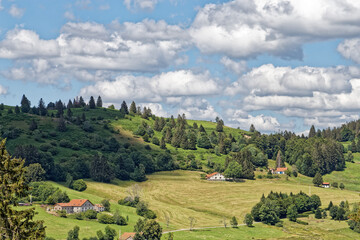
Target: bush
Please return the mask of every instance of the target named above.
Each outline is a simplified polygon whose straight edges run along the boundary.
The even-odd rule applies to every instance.
[[[106,212],[107,210],[109,213],[111,205],[108,199],[103,199],[101,202],[101,203],[104,207]]]
[[[309,223],[298,219],[297,218],[296,223],[304,225],[308,225]]]
[[[65,210],[61,210],[56,212],[58,213],[60,217],[66,218],[67,216],[67,214]]]
[[[279,221],[281,222],[278,222],[274,225],[277,227],[283,227],[283,222]]]
[[[262,179],[263,177],[263,175],[258,175],[257,177],[258,179]]]
[[[84,214],[86,218],[91,219],[96,219],[97,217],[97,212],[94,210],[90,210],[92,209],[88,210],[84,213]]]
[[[44,152],[46,152],[53,147],[49,144],[43,144],[41,145],[40,145],[39,149]]]
[[[331,187],[332,186],[334,188],[338,188],[338,184],[339,183],[336,182],[332,183]]]
[[[61,147],[68,148],[72,148],[72,145],[69,141],[65,140],[61,140],[59,144]]]
[[[98,222],[104,224],[113,224],[114,222],[114,217],[108,214],[102,213],[103,214],[98,214],[97,219],[98,217]]]
[[[84,217],[83,213],[80,212],[75,214],[75,218],[78,220],[83,220],[84,218]]]
[[[73,189],[78,191],[82,191],[86,190],[87,186],[84,180],[82,179],[77,179],[79,180],[75,180],[72,185],[72,187]]]

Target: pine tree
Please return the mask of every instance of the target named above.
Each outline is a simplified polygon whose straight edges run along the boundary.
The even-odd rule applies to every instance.
[[[35,120],[33,119],[30,124],[29,126],[29,130],[32,131],[33,131],[38,128],[38,126]]]
[[[167,143],[171,143],[172,139],[172,133],[170,129],[171,128],[167,128],[166,130],[165,137],[165,142]]]
[[[202,123],[199,128],[199,132],[203,132],[206,133],[206,132],[203,126],[202,127]]]
[[[20,113],[20,109],[18,105],[16,105],[15,108],[15,113],[18,114]]]
[[[191,132],[190,131],[188,138],[188,149],[195,150],[196,150],[197,139],[195,133]]]
[[[170,127],[173,128],[176,126],[176,123],[174,118],[172,114],[171,116],[170,121]]]
[[[90,109],[95,109],[96,107],[95,101],[93,97],[94,96],[91,96],[89,101],[89,105]]]
[[[153,127],[155,131],[161,131],[159,123],[159,119],[160,118],[156,117],[154,123],[154,127]]]
[[[124,100],[121,105],[120,112],[124,114],[129,114],[128,108],[126,103]]]
[[[60,100],[55,103],[55,107],[57,111],[56,117],[57,116],[59,119],[62,115],[63,117],[64,110],[64,106],[61,100]]]
[[[316,133],[314,125],[312,125],[309,132],[309,138],[315,137],[316,135]]]
[[[136,105],[134,101],[133,100],[130,106],[129,112],[133,114],[136,114],[137,113],[137,109]]]
[[[223,132],[223,128],[224,124],[223,120],[219,120],[217,123],[216,130],[218,132]]]
[[[28,113],[30,111],[31,105],[30,101],[29,101],[25,95],[22,96],[21,105],[21,111],[24,113]]]
[[[90,175],[93,180],[101,182],[110,182],[113,176],[112,170],[108,163],[107,159],[103,156],[98,154],[95,154],[93,159],[90,165]]]
[[[317,172],[314,177],[313,180],[313,184],[316,186],[321,186],[323,182],[323,180],[322,175],[318,172]]]
[[[70,107],[69,109],[68,107],[67,114],[67,118],[70,120],[72,118],[73,114]]]
[[[101,96],[98,96],[96,104],[96,107],[101,108],[102,108],[103,104]]]
[[[322,219],[322,214],[320,208],[318,208],[315,212],[315,218],[318,219]]]
[[[298,214],[297,208],[296,208],[295,204],[293,204],[289,206],[287,210],[287,216],[290,221],[296,222],[296,221]]]
[[[65,121],[63,117],[60,117],[57,128],[57,130],[61,132],[65,132],[67,129]]]
[[[198,126],[196,122],[193,123],[193,127],[196,131],[198,128]]]
[[[235,228],[239,225],[238,224],[237,220],[235,216],[233,216],[230,221],[230,225],[234,228]]]
[[[131,178],[135,181],[139,182],[146,181],[147,179],[145,173],[145,168],[143,164],[141,164],[137,167],[135,167],[135,169],[133,173],[131,174]]]
[[[47,110],[45,106],[45,104],[42,98],[39,100],[38,109],[39,107],[39,112],[41,116],[46,116],[47,114]]]
[[[251,132],[255,132],[255,130],[256,130],[254,125],[252,123],[249,130]]]
[[[165,139],[163,136],[160,141],[160,148],[162,149],[166,149],[166,146]]]
[[[80,96],[79,101],[79,106],[81,107],[85,107],[86,105],[86,104],[82,96]]]
[[[0,187],[1,191],[0,200],[0,231],[1,239],[45,239],[45,229],[43,226],[43,221],[33,221],[33,218],[36,213],[34,208],[29,208],[25,210],[15,210],[12,208],[17,206],[17,200],[23,197],[26,197],[29,188],[25,180],[25,176],[24,159],[11,158],[11,157],[6,150],[5,145],[5,139],[0,144]]]
[[[280,150],[279,149],[277,154],[276,161],[276,167],[279,168],[285,167],[285,165],[284,161],[281,156],[282,155]]]
[[[74,107],[72,101],[69,99],[67,106],[67,109],[73,108]]]

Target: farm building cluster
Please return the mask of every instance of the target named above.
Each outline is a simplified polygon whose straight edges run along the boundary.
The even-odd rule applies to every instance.
[[[94,210],[98,212],[101,212],[105,210],[104,206],[100,204],[95,204],[91,203],[88,199],[74,199],[67,203],[59,203],[55,204],[54,209],[56,211],[66,210],[66,213],[75,213],[84,212],[88,210]]]

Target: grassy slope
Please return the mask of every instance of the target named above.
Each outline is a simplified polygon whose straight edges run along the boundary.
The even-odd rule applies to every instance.
[[[56,238],[57,239],[66,239],[68,231],[76,225],[80,227],[80,238],[95,236],[97,231],[100,230],[104,231],[106,225],[93,221],[78,220],[69,218],[63,218],[57,217],[47,213],[44,209],[37,205],[35,210],[39,213],[34,219],[40,220],[44,220],[46,227],[46,232],[47,236]],[[120,229],[123,232],[129,232],[133,231],[133,227],[139,217],[136,214],[134,208],[118,205],[116,201],[112,200],[111,203],[111,212],[116,212],[114,211],[119,210],[124,217],[129,216],[129,225],[126,226],[110,225],[113,229],[114,228],[118,233]],[[103,193],[99,190],[95,195],[88,189],[83,192],[78,192],[67,188],[57,183],[51,182],[54,186],[66,191],[70,198],[71,199],[89,199],[93,204],[100,203],[103,198]]]
[[[142,196],[149,204],[150,208],[157,213],[158,219],[165,230],[188,228],[189,223],[188,218],[191,216],[197,218],[196,227],[219,226],[223,217],[229,218],[233,216],[237,217],[240,224],[244,216],[260,198],[263,193],[267,194],[271,190],[285,192],[296,192],[303,191],[308,193],[312,178],[301,176],[287,180],[284,175],[279,179],[260,179],[253,181],[247,181],[243,183],[219,182],[208,182],[199,178],[200,172],[177,171],[156,173],[148,176],[149,180],[139,184],[142,189]],[[285,221],[284,228],[271,227],[261,224],[256,224],[254,228],[241,227],[237,229],[208,229],[191,232],[175,232],[175,239],[218,239],[222,236],[226,236],[226,239],[249,239],[249,237],[272,239],[340,239],[355,239],[356,233],[349,230],[346,223],[327,220],[323,222],[312,218],[304,220],[311,222],[309,226],[305,226]],[[87,198],[96,203],[100,202],[104,198],[112,199],[112,211],[119,209],[124,216],[128,215],[130,219],[130,226],[120,227],[115,225],[111,227],[125,231],[132,231],[133,225],[138,218],[135,213],[135,209],[117,205],[115,201],[125,196],[128,187],[136,183],[128,181],[115,181],[111,184],[99,183],[87,180],[88,189],[82,193],[71,190],[55,183],[53,184],[67,191],[71,198]],[[94,222],[81,221],[72,219],[64,219],[52,216],[38,208],[40,213],[36,218],[45,220],[48,235],[62,240],[75,224],[81,227],[81,237],[95,235],[96,231],[105,229],[105,225]],[[327,189],[311,187],[311,194],[318,194],[321,198],[324,207],[331,201],[338,203],[345,199],[351,203],[359,201],[359,195],[352,191],[336,189]],[[166,228],[164,214],[170,215],[170,227]]]

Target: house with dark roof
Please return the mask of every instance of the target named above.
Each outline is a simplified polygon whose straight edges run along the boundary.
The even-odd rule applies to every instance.
[[[67,203],[59,203],[55,204],[54,209],[55,211],[64,210],[68,213],[73,213],[84,212],[88,210],[94,210],[94,204],[92,204],[89,200],[85,199],[74,199]]]
[[[215,172],[207,175],[206,174],[206,179],[210,181],[225,181],[226,179],[221,173]]]

